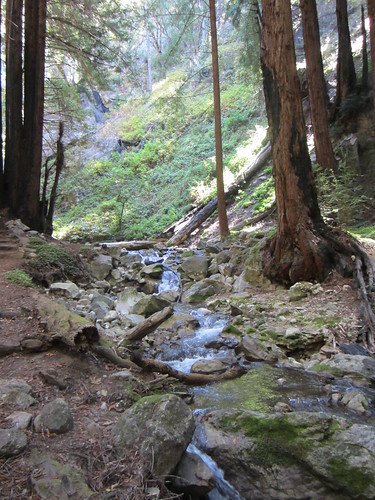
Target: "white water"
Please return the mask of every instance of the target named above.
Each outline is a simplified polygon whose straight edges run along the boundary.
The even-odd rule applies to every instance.
[[[209,468],[214,474],[216,487],[208,493],[208,499],[213,500],[242,500],[241,495],[225,480],[224,476],[224,472],[219,468],[214,460],[191,443],[188,447],[187,450],[188,453],[194,453],[199,456],[202,460]]]

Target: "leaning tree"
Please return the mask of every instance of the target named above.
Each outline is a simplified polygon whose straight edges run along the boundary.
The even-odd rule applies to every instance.
[[[283,0],[262,0],[262,18],[261,63],[263,75],[263,82],[273,159],[273,168],[278,216],[278,229],[276,235],[269,241],[264,254],[264,274],[272,280],[289,285],[301,280],[324,280],[330,272],[335,269],[344,274],[356,272],[367,307],[366,316],[369,327],[368,343],[372,345],[375,332],[375,319],[371,307],[371,291],[374,281],[374,266],[365,252],[346,234],[334,231],[325,224],[322,218],[318,203],[311,163],[308,150],[299,81],[297,75],[290,3]],[[362,287],[364,276],[369,279],[369,288]]]

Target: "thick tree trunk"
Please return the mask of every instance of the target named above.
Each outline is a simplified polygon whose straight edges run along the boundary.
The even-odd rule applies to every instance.
[[[370,22],[370,37],[371,59],[371,73],[372,79],[373,97],[374,119],[375,123],[375,99],[374,95],[375,77],[375,0],[368,0],[367,5],[368,3],[368,14]]]
[[[329,169],[336,171],[337,167],[330,138],[328,121],[327,106],[329,101],[324,76],[323,65],[320,47],[320,39],[318,18],[316,4],[316,0],[301,0],[300,4],[302,16],[302,22],[306,63],[311,114],[317,163],[324,169]]]
[[[225,239],[229,235],[229,231],[224,192],[223,167],[222,135],[221,120],[220,86],[218,55],[215,0],[209,0],[211,31],[212,55],[213,81],[214,103],[215,125],[216,166],[216,167],[218,210],[218,215],[221,239]]]
[[[364,7],[365,6],[361,5],[361,15],[362,37],[362,90],[368,90],[368,65],[367,42],[367,35],[365,23],[365,14]]]
[[[4,191],[4,182],[3,159],[3,142],[2,138],[3,130],[3,126],[2,103],[2,65],[0,61],[0,207],[5,206]],[[0,27],[2,26],[2,4],[0,1]],[[2,30],[0,29],[0,48],[2,49],[3,40],[2,39]]]
[[[350,93],[354,91],[356,86],[356,76],[354,62],[352,52],[349,25],[348,21],[347,0],[336,0],[336,14],[337,20],[338,42],[337,76],[337,82],[336,95],[334,105],[332,112],[332,117],[335,117],[342,103]]]
[[[24,168],[25,188],[23,208],[20,214],[23,221],[35,229],[43,230],[43,217],[40,199],[40,185],[42,158],[43,119],[44,111],[44,76],[46,32],[46,0],[25,0],[25,53],[24,57],[25,75],[24,127],[25,137],[25,164]]]
[[[307,144],[304,119],[295,57],[290,3],[279,0],[262,0],[263,25],[261,55],[264,88],[271,139],[278,220],[278,232],[265,250],[264,271],[266,276],[272,280],[288,284],[303,280],[322,280],[332,268],[335,256],[328,243],[322,236],[326,228],[320,213]]]
[[[20,196],[23,191],[23,181],[22,174],[20,170],[20,162],[23,157],[23,153],[22,149],[23,145],[22,138],[23,127],[22,114],[22,104],[23,100],[22,87],[22,20],[23,0],[7,1],[6,18],[6,141],[4,175],[4,184],[6,203],[12,213],[17,213],[18,208],[21,201]]]

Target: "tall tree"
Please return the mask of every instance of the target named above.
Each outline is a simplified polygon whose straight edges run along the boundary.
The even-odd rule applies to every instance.
[[[324,77],[323,64],[320,45],[320,38],[318,17],[316,4],[316,0],[301,0],[300,4],[302,16],[302,21],[304,45],[306,60],[306,65],[312,124],[313,128],[315,149],[317,162],[324,169],[329,169],[336,171],[337,167],[330,138],[327,107],[329,101]]]
[[[372,85],[374,89],[375,81],[375,0],[368,0],[367,4],[368,6],[368,13],[370,24],[370,37],[371,59],[371,65]],[[375,97],[373,93],[373,98],[374,116],[375,114]],[[374,120],[375,122],[375,115]]]
[[[352,51],[348,17],[347,0],[336,0],[336,14],[337,20],[338,42],[337,74],[336,78],[337,82],[335,102],[330,116],[335,117],[338,111],[340,106],[347,96],[355,90],[356,84],[356,75]]]
[[[3,166],[4,168],[3,161],[3,142],[2,135],[3,131],[2,102],[2,65],[0,61],[0,207],[2,207],[5,202],[4,197],[4,177]],[[0,2],[0,50],[2,50],[2,32],[1,28],[2,24],[2,2]]]
[[[14,0],[12,1],[7,1],[6,8],[6,109],[5,113],[6,143],[4,173],[4,182],[6,203],[12,212],[16,212],[21,202],[21,198],[23,193],[22,182],[22,174],[19,168],[22,156],[22,133],[23,129],[22,110],[23,95],[22,84],[22,34],[23,30],[22,21],[23,0]]]
[[[216,18],[215,0],[209,0],[211,31],[212,55],[213,79],[214,105],[215,123],[216,166],[217,190],[219,226],[221,238],[223,239],[228,236],[229,232],[225,200],[223,174],[223,162],[222,139],[221,114],[220,89],[220,80],[219,73],[218,52]]]
[[[7,6],[6,83],[6,139],[5,162],[5,183],[8,206],[13,214],[20,217],[25,223],[36,229],[42,229],[42,213],[40,201],[40,178],[42,157],[43,112],[44,94],[45,38],[46,14],[46,0],[26,0],[24,5],[22,0],[8,0]],[[25,29],[23,32],[22,19],[23,6],[25,9]],[[24,52],[22,52],[22,41],[24,37]],[[21,71],[24,63],[24,79]]]
[[[322,280],[333,267],[352,267],[349,256],[343,258],[338,254],[335,239],[323,221],[320,213],[307,144],[305,126],[299,82],[297,74],[290,3],[283,0],[262,0],[262,15],[263,25],[261,47],[261,61],[263,76],[263,81],[273,158],[273,167],[278,217],[278,232],[270,241],[264,253],[264,272],[270,279],[287,284],[294,283],[300,280]]]

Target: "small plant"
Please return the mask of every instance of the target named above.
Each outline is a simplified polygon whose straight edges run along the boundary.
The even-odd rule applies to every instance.
[[[39,238],[35,237],[30,239],[29,245],[34,251],[36,255],[28,265],[28,270],[35,279],[43,283],[53,281],[57,279],[74,279],[81,276],[85,273],[81,268],[77,259],[70,254],[67,250],[57,245],[49,243]]]
[[[20,269],[15,269],[6,273],[5,276],[7,280],[15,284],[25,287],[34,287],[34,284],[30,275],[24,271]]]

